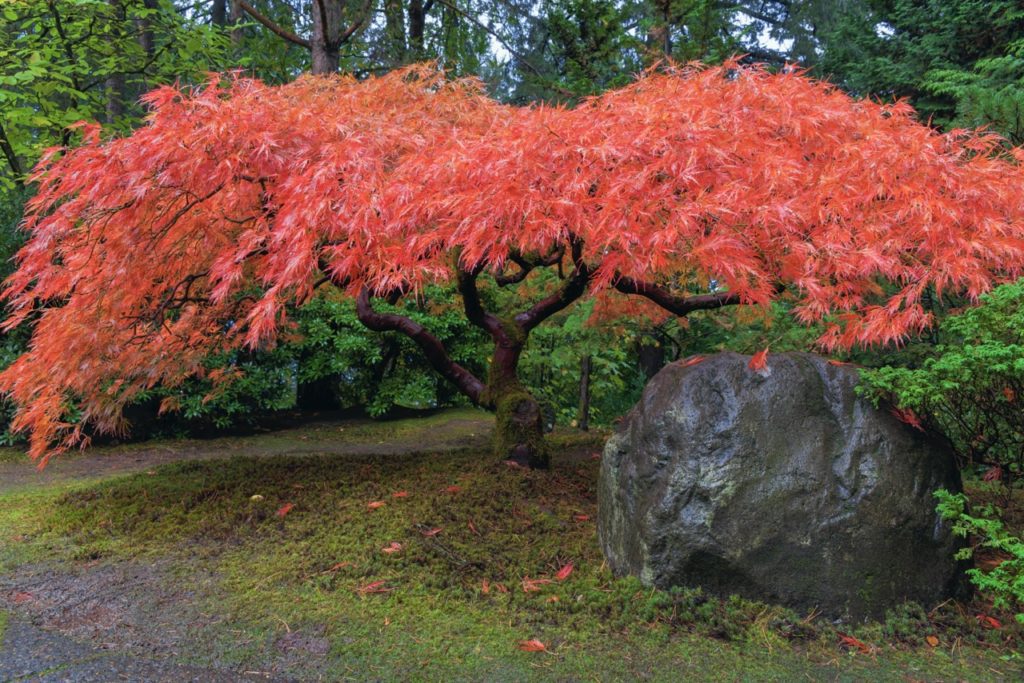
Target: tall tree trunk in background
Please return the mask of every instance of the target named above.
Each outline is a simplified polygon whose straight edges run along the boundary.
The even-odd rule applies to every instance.
[[[409,48],[412,53],[413,60],[420,60],[424,58],[425,46],[424,38],[425,30],[425,19],[433,4],[432,0],[426,4],[421,0],[410,0],[408,11],[409,35]]]
[[[590,383],[592,364],[592,360],[590,355],[585,355],[581,361],[580,398],[579,405],[578,428],[583,431],[588,431],[589,427],[590,397]]]
[[[211,11],[211,23],[215,26],[223,27],[226,25],[227,21],[228,0],[213,0]]]
[[[672,0],[652,0],[653,20],[647,33],[646,42],[647,51],[652,61],[671,55],[672,51],[671,34],[671,10]]]
[[[105,85],[107,102],[106,107],[106,123],[113,123],[124,115],[126,94],[125,89],[125,79],[123,73],[112,73],[106,78]],[[121,0],[107,0],[111,10],[110,14],[112,33],[112,37],[118,42],[123,36],[123,27],[126,17]]]
[[[386,51],[385,55],[390,63],[394,65],[404,64],[406,60],[406,31],[402,0],[384,0],[385,29],[386,43],[385,47]],[[410,24],[412,18],[410,13]]]
[[[237,26],[243,15],[243,11],[238,0],[230,0],[230,7],[229,24]],[[243,36],[242,29],[236,27],[231,32],[231,40],[236,45],[240,43]]]
[[[152,57],[155,49],[155,37],[152,28],[152,21],[147,17],[137,19],[136,23],[138,31],[138,41],[147,58]],[[159,0],[143,0],[144,7],[148,10],[157,10],[159,6]]]
[[[313,27],[311,43],[312,64],[311,68],[312,74],[332,74],[337,72],[340,64],[340,51],[343,11],[343,0],[313,0],[312,6],[313,20]]]

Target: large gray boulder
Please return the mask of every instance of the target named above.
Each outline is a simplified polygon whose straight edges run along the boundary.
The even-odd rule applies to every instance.
[[[857,369],[833,364],[813,354],[769,354],[767,368],[756,373],[748,367],[749,357],[724,352],[692,365],[671,364],[655,375],[604,450],[599,488],[599,538],[607,559],[615,573],[637,575],[646,584],[658,586],[699,586],[718,594],[735,594],[854,620],[883,614],[886,608],[907,599],[931,606],[961,589],[961,568],[952,556],[960,544],[935,511],[935,489],[961,490],[961,481],[951,452],[943,446],[856,396]]]

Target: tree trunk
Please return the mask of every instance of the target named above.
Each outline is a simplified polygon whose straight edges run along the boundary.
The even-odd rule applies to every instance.
[[[332,74],[338,71],[340,63],[340,42],[342,27],[343,0],[313,0],[312,6],[313,24],[311,43],[312,66],[311,70],[313,74]]]
[[[216,26],[222,27],[226,26],[228,13],[228,0],[214,0],[211,9],[211,23]]]
[[[234,45],[238,45],[243,40],[243,29],[237,26],[241,20],[243,15],[243,11],[236,0],[230,0],[230,12],[229,23],[234,27],[231,32],[231,40]]]
[[[496,457],[536,469],[547,469],[550,465],[550,455],[544,439],[543,418],[540,403],[521,383],[517,376],[517,368],[523,345],[514,343],[496,345],[491,367],[487,393],[487,402],[496,414],[494,440],[494,450]]]
[[[386,52],[382,57],[391,65],[400,65],[405,63],[406,57],[406,33],[403,9],[401,0],[384,0],[386,47]]]
[[[578,425],[579,429],[583,431],[588,431],[589,427],[590,397],[591,355],[585,355],[581,361],[580,395]]]
[[[106,122],[112,124],[121,119],[125,112],[125,78],[121,72],[109,74],[105,81],[106,99]],[[120,0],[108,0],[111,10],[111,17],[114,27],[114,36],[117,40],[123,37],[123,24],[125,12]]]
[[[410,0],[408,11],[409,29],[409,46],[414,60],[419,60],[424,59],[424,43],[425,21],[426,13],[429,8],[424,6],[423,0]]]

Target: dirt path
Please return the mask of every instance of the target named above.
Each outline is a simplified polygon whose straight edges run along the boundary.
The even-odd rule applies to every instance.
[[[18,490],[43,487],[80,480],[86,480],[135,473],[173,462],[238,457],[262,457],[280,455],[384,455],[459,449],[486,446],[493,426],[493,417],[479,411],[453,410],[417,420],[382,422],[367,420],[346,420],[308,423],[295,428],[239,437],[226,437],[203,440],[192,439],[91,448],[81,453],[66,454],[54,459],[41,471],[18,450],[11,448],[0,449],[0,494]]]
[[[51,565],[23,566],[0,577],[0,682],[84,683],[121,681],[180,682],[290,681],[284,671],[294,671],[327,654],[328,643],[320,634],[296,632],[271,645],[273,655],[259,671],[239,671],[226,662],[218,667],[217,643],[204,638],[204,627],[217,623],[196,607],[217,582],[197,564],[189,567],[190,581],[175,580],[174,573],[183,570],[158,561],[146,563],[86,564],[73,567]],[[16,449],[0,449],[0,494],[36,491],[46,487],[133,474],[173,462],[225,458],[288,455],[389,455],[486,447],[494,421],[486,413],[459,409],[420,419],[389,422],[354,420],[316,422],[278,431],[241,437],[159,442],[101,447],[57,458],[41,472]],[[185,660],[209,662],[211,666],[197,668],[179,664],[185,654]]]

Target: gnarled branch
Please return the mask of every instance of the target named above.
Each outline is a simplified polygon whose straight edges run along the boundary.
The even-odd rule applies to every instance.
[[[381,313],[373,309],[371,300],[372,294],[369,288],[363,287],[356,300],[356,313],[360,322],[368,328],[377,332],[392,331],[399,332],[409,337],[423,352],[433,368],[453,384],[477,405],[482,403],[485,392],[485,385],[469,371],[454,361],[448,354],[442,342],[421,325],[407,317],[390,313]]]
[[[738,294],[731,292],[712,293],[703,295],[681,296],[676,295],[666,288],[658,285],[636,280],[625,276],[617,275],[614,284],[617,290],[623,293],[643,296],[677,316],[685,316],[693,311],[714,309],[729,305],[736,305],[741,303]]]
[[[597,268],[591,268],[582,257],[583,241],[573,235],[570,240],[571,257],[575,268],[564,284],[559,290],[537,303],[528,310],[515,316],[515,321],[523,331],[527,333],[552,315],[566,308],[585,293],[590,282],[591,273]]]
[[[463,300],[465,315],[470,322],[488,333],[497,344],[506,341],[507,336],[498,317],[484,309],[482,304],[476,284],[476,278],[482,270],[481,266],[469,271],[459,268],[457,272],[457,284],[458,290]]]

